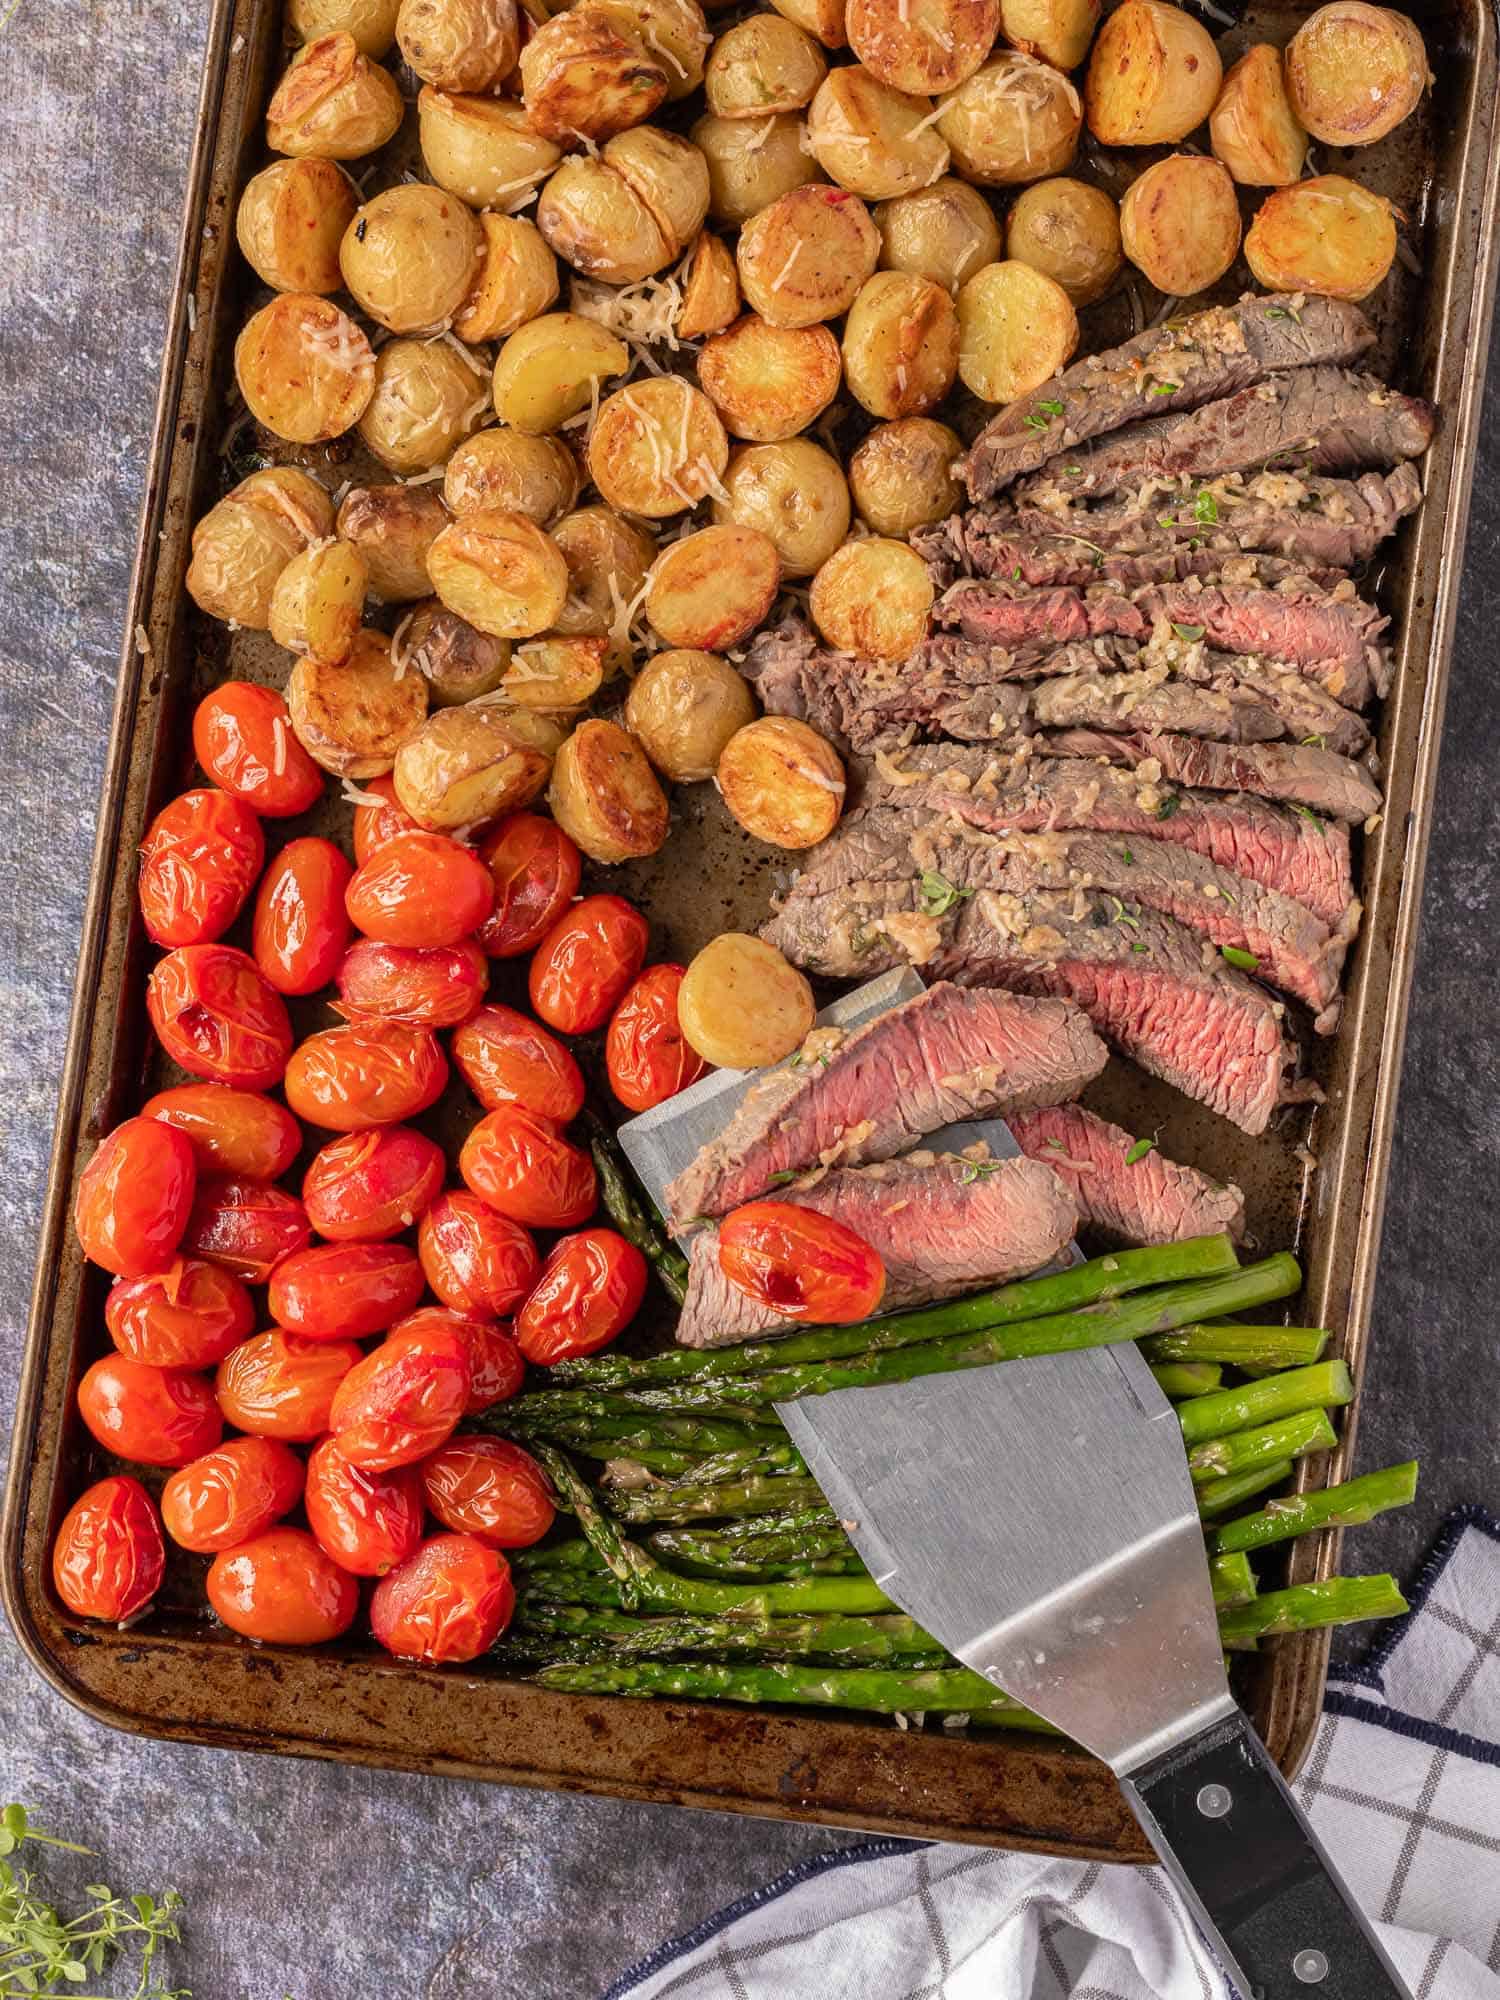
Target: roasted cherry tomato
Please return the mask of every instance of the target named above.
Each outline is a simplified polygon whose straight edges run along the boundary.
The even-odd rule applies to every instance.
[[[536,1461],[518,1445],[501,1439],[464,1437],[453,1439],[425,1461],[421,1472],[427,1507],[446,1528],[471,1535],[490,1546],[503,1549],[531,1546],[549,1531],[556,1513],[548,1479]]]
[[[821,1324],[847,1324],[867,1319],[877,1310],[885,1289],[885,1270],[879,1254],[844,1223],[795,1203],[768,1200],[749,1203],[733,1212],[720,1223],[717,1248],[720,1268],[727,1281],[760,1305],[790,1319]]]
[[[120,1124],[100,1142],[79,1180],[74,1207],[75,1228],[86,1257],[118,1276],[137,1277],[160,1271],[170,1263],[188,1224],[197,1182],[197,1168],[190,1142],[179,1132],[152,1119],[137,1116]]]
[[[230,1177],[205,1176],[200,1184],[181,1246],[183,1253],[207,1260],[251,1284],[264,1283],[283,1259],[309,1246],[312,1232],[305,1209],[299,1199],[277,1186]]]
[[[284,1443],[263,1436],[234,1437],[173,1473],[161,1490],[162,1523],[176,1544],[196,1553],[213,1554],[235,1546],[265,1531],[295,1507],[303,1493],[304,1471],[301,1459]]]
[[[490,957],[517,957],[533,950],[568,908],[578,891],[582,861],[577,846],[553,820],[521,811],[504,818],[482,844],[478,853],[490,872],[494,886],[493,910],[478,934],[479,942]]]
[[[663,963],[649,967],[635,981],[611,1017],[606,1042],[606,1062],[610,1085],[617,1099],[631,1111],[640,1113],[670,1098],[707,1074],[708,1066],[683,1037],[678,1021],[678,992],[686,969],[677,964]]]
[[[232,680],[219,686],[200,702],[194,716],[192,732],[194,752],[200,765],[215,783],[265,817],[288,817],[307,811],[323,793],[324,775],[292,731],[286,702],[275,690],[253,683]]]
[[[464,1413],[469,1389],[468,1345],[453,1327],[428,1322],[387,1338],[345,1377],[335,1396],[329,1426],[344,1456],[371,1471],[384,1471],[416,1462],[445,1442]]]
[[[353,1576],[333,1562],[304,1529],[278,1526],[215,1556],[207,1574],[206,1591],[211,1607],[224,1624],[241,1635],[259,1641],[289,1645],[313,1645],[334,1640],[351,1625],[359,1604],[359,1587]]]
[[[568,1034],[585,1034],[603,1026],[644,963],[649,931],[644,917],[622,898],[608,893],[587,897],[573,906],[544,937],[532,960],[528,979],[532,1008],[549,1026]]]
[[[222,936],[238,916],[265,862],[265,839],[259,820],[249,806],[225,792],[206,788],[185,793],[168,804],[151,823],[141,849],[139,896],[146,929],[153,942],[168,948],[209,943]]]
[[[398,1657],[434,1664],[469,1662],[487,1651],[506,1628],[514,1611],[515,1596],[507,1563],[498,1551],[465,1534],[444,1534],[429,1539],[401,1566],[377,1583],[370,1602],[371,1630],[380,1644]]]
[[[518,1313],[514,1325],[517,1343],[527,1360],[546,1367],[573,1356],[591,1353],[615,1339],[639,1310],[647,1282],[646,1260],[638,1249],[614,1231],[600,1227],[580,1231],[556,1243],[535,1286]]]
[[[448,1065],[440,1044],[430,1031],[397,1023],[360,1021],[311,1035],[292,1052],[285,1074],[285,1095],[292,1110],[307,1123],[344,1133],[410,1119],[436,1101],[448,1081]]]
[[[383,1576],[413,1554],[421,1542],[424,1510],[421,1473],[415,1465],[376,1473],[354,1464],[343,1455],[333,1437],[315,1447],[308,1459],[304,1505],[309,1526],[320,1547],[343,1569],[357,1576]]]
[[[472,1129],[462,1149],[458,1166],[468,1188],[500,1213],[534,1228],[563,1229],[576,1227],[593,1213],[597,1198],[597,1178],[590,1155],[564,1139],[556,1125],[517,1104],[506,1104],[482,1118]]]
[[[294,1041],[285,1004],[247,954],[222,943],[186,946],[171,952],[156,965],[147,984],[147,1008],[154,1029],[168,1056],[188,1073],[247,1090],[263,1090],[281,1080]]]
[[[424,1134],[397,1124],[342,1135],[328,1142],[313,1159],[303,1180],[302,1195],[313,1229],[329,1241],[380,1242],[415,1224],[441,1191],[447,1166],[441,1148]]]
[[[360,782],[358,789],[367,799],[377,799],[380,803],[359,804],[354,812],[353,837],[356,862],[362,865],[378,847],[399,833],[422,830],[396,799],[393,780],[389,775]]]
[[[308,1442],[328,1431],[332,1403],[339,1383],[361,1359],[361,1350],[352,1342],[309,1342],[274,1327],[242,1343],[221,1361],[215,1377],[215,1393],[224,1418],[242,1432],[293,1442]]]
[[[288,1331],[310,1339],[363,1339],[386,1330],[416,1305],[426,1286],[421,1268],[413,1251],[394,1243],[321,1244],[301,1251],[280,1264],[269,1281],[268,1304],[274,1321]]]
[[[53,1577],[59,1597],[74,1615],[119,1623],[130,1618],[150,1602],[160,1584],[165,1568],[165,1547],[156,1509],[146,1490],[132,1476],[118,1475],[103,1479],[87,1489],[64,1516],[53,1550]]]
[[[393,944],[422,947],[453,945],[472,934],[490,913],[494,891],[489,871],[472,850],[440,833],[420,831],[399,834],[381,844],[355,874],[345,895],[349,919],[365,936]]]
[[[143,1106],[142,1115],[178,1129],[190,1140],[200,1170],[265,1181],[280,1179],[296,1158],[303,1139],[297,1120],[280,1104],[263,1094],[212,1083],[176,1086],[156,1094]]]
[[[540,1269],[540,1259],[530,1234],[467,1190],[452,1190],[440,1196],[428,1210],[419,1227],[418,1252],[429,1286],[446,1305],[466,1317],[485,1320],[509,1313],[529,1292]]]
[[[105,1321],[116,1349],[154,1367],[212,1368],[253,1329],[255,1314],[249,1291],[232,1273],[207,1261],[178,1256],[161,1273],[116,1281],[105,1301]]]
[[[464,1414],[474,1415],[517,1393],[524,1379],[525,1364],[507,1324],[469,1319],[447,1307],[424,1306],[406,1316],[390,1329],[393,1338],[415,1329],[438,1325],[454,1331],[465,1344],[469,1368],[469,1394]]]
[[[585,1092],[581,1071],[570,1052],[558,1039],[527,1016],[507,1006],[495,1003],[484,1006],[452,1035],[451,1056],[474,1095],[488,1112],[507,1104],[520,1104],[535,1114],[563,1125],[572,1121],[582,1108]]]
[[[354,871],[344,854],[331,841],[309,837],[288,842],[272,861],[261,884],[254,911],[252,946],[254,959],[269,983],[281,994],[304,995],[315,992],[333,980],[348,944],[350,929],[343,896]]]
[[[467,941],[440,947],[401,946],[366,938],[353,944],[336,969],[339,995],[346,1018],[386,1019],[432,1028],[452,1027],[468,1019],[481,1004],[488,981],[488,962],[477,945]]]
[[[85,1373],[78,1387],[78,1411],[97,1442],[115,1456],[148,1466],[180,1466],[214,1447],[222,1434],[222,1421],[208,1377],[189,1370],[154,1367],[125,1354],[111,1353],[96,1361]]]

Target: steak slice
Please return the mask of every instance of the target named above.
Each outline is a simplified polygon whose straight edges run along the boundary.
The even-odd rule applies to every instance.
[[[1080,1012],[1060,1001],[967,990],[942,982],[851,1032],[818,1028],[796,1058],[767,1072],[748,1090],[729,1125],[666,1190],[669,1217],[678,1228],[694,1217],[720,1215],[762,1193],[787,1174],[833,1164],[860,1165],[902,1154],[945,1125],[1070,1100],[1103,1068],[1108,1054]]]
[[[1127,589],[1143,584],[1179,582],[1193,576],[1218,578],[1226,582],[1273,587],[1298,577],[1330,590],[1342,579],[1342,570],[1326,565],[1313,566],[1278,555],[1241,552],[1200,540],[1162,538],[1160,545],[1142,551],[1117,553],[1087,540],[1086,516],[1079,512],[1079,532],[999,533],[973,538],[972,551],[963,524],[991,510],[975,510],[968,516],[957,516],[912,534],[911,541],[926,560],[939,590],[966,574],[1000,578],[1035,589],[1109,582]]]
[[[1083,759],[1010,757],[989,748],[922,745],[856,763],[850,771],[851,787],[865,806],[896,805],[930,810],[990,832],[1036,832],[1056,828],[1087,827],[1106,833],[1135,834],[1190,847],[1231,871],[1303,903],[1333,930],[1352,937],[1361,914],[1353,890],[1348,830],[1342,824],[1287,810],[1252,794],[1170,789],[1108,764]],[[806,866],[814,866],[822,847],[810,851]]]
[[[860,884],[834,897],[789,903],[761,932],[803,969],[848,978],[869,977],[892,964],[917,963],[932,977],[1068,998],[1083,1009],[1101,1036],[1147,1071],[1227,1117],[1252,1136],[1264,1130],[1278,1103],[1309,1095],[1310,1086],[1283,1082],[1296,1054],[1281,1032],[1282,1007],[1269,992],[1229,967],[1212,945],[1168,916],[1137,907],[1132,928],[1117,921],[1113,898],[1080,890],[1064,895],[1005,896],[983,891],[937,916],[926,910],[920,882]]]
[[[778,1198],[838,1219],[877,1250],[886,1268],[886,1288],[881,1308],[893,1310],[1012,1280],[1052,1262],[1070,1241],[1077,1224],[1077,1208],[1059,1177],[1046,1166],[1026,1157],[995,1161],[921,1152],[878,1165],[837,1169],[778,1193]],[[692,1239],[687,1293],[675,1335],[687,1347],[722,1346],[760,1335],[792,1331],[795,1324],[750,1299],[722,1275],[717,1257],[717,1229],[706,1229]]]
[[[1273,743],[1234,746],[1176,734],[1129,736],[1072,728],[1032,739],[1038,754],[1077,758],[1103,758],[1139,772],[1153,783],[1163,778],[1184,786],[1231,792],[1249,792],[1346,823],[1362,823],[1379,810],[1383,795],[1365,765],[1314,746]]]
[[[1083,1226],[1135,1245],[1160,1244],[1208,1234],[1227,1233],[1238,1242],[1244,1235],[1244,1195],[1235,1184],[1219,1185],[1193,1168],[1173,1162],[1155,1148],[1132,1161],[1137,1143],[1131,1134],[1081,1106],[1072,1104],[1020,1113],[1008,1121],[1022,1152],[1049,1165],[1069,1187],[1079,1208]]]
[[[1213,306],[1144,332],[1116,347],[1084,358],[1034,392],[1003,408],[982,430],[965,460],[964,474],[971,499],[982,500],[1074,445],[1135,420],[1199,406],[1284,370],[1352,362],[1375,342],[1373,328],[1356,306],[1324,297],[1246,296],[1231,307]]]

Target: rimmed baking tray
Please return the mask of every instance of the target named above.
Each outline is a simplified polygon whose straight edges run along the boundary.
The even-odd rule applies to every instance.
[[[559,1696],[487,1673],[414,1671],[361,1642],[312,1652],[260,1651],[206,1625],[183,1590],[128,1632],[82,1627],[51,1592],[48,1552],[60,1515],[98,1463],[71,1406],[78,1376],[102,1347],[103,1274],[83,1265],[67,1227],[76,1173],[103,1131],[133,1110],[161,1072],[143,1016],[146,952],[135,912],[133,855],[150,814],[189,774],[188,721],[196,694],[224,674],[279,680],[285,660],[261,635],[229,635],[198,617],[182,591],[190,526],[222,488],[229,356],[248,281],[232,245],[238,190],[262,159],[260,117],[280,46],[275,0],[216,0],[205,50],[202,100],[84,929],[6,1499],[1,1580],[7,1612],[28,1657],[58,1690],[101,1722],[160,1737],[1109,1859],[1148,1858],[1110,1774],[1080,1751],[1019,1735],[898,1732],[879,1720],[695,1704]],[[1384,372],[1440,404],[1443,426],[1425,467],[1427,505],[1392,544],[1377,583],[1399,631],[1396,684],[1381,721],[1386,811],[1363,841],[1364,921],[1339,1040],[1310,1054],[1327,1103],[1287,1113],[1276,1133],[1256,1142],[1116,1063],[1089,1100],[1137,1130],[1160,1129],[1165,1150],[1242,1182],[1259,1241],[1298,1249],[1308,1276],[1296,1316],[1333,1327],[1357,1378],[1364,1360],[1497,259],[1497,21],[1488,0],[1451,0],[1420,13],[1437,84],[1420,113],[1352,168],[1401,203],[1414,267],[1397,270],[1376,302]],[[663,952],[682,958],[714,930],[759,918],[774,874],[699,789],[678,799],[678,827],[666,850],[619,885],[646,901]],[[1295,1769],[1317,1723],[1327,1655],[1325,1635],[1275,1640],[1249,1666],[1242,1692],[1283,1770]],[[1330,1573],[1340,1538],[1333,1532],[1290,1545],[1289,1580]],[[1254,8],[1223,44],[1286,39],[1296,12]],[[1301,1467],[1306,1486],[1342,1477],[1353,1444],[1349,1421],[1337,1453]]]

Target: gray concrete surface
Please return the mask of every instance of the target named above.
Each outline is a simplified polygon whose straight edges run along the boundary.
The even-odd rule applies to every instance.
[[[54,1099],[193,106],[203,10],[148,0],[53,9],[40,0],[0,1],[0,647],[0,1238],[0,1419],[9,1415]],[[365,2000],[372,1995],[429,2000],[586,2000],[653,1943],[841,1836],[743,1821],[151,1745],[103,1732],[39,1684],[0,1629],[0,1800],[22,1798],[60,1831],[104,1850],[97,1871],[129,1889],[175,1885],[189,1898],[189,1934],[171,1969],[204,2000]],[[1500,1007],[1496,1001],[1500,745],[1492,691],[1500,623],[1500,383],[1496,383],[1476,499],[1382,1275],[1378,1336],[1360,1437],[1366,1466],[1415,1451],[1424,1459],[1422,1501],[1409,1514],[1363,1531],[1362,1558],[1409,1571],[1452,1504],[1500,1500],[1494,1415],[1500,1390],[1493,1275],[1500,1266]]]

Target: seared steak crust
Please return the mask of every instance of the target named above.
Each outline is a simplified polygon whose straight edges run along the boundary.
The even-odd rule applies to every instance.
[[[1020,1113],[1008,1122],[1023,1153],[1052,1167],[1074,1195],[1085,1227],[1133,1245],[1157,1244],[1224,1232],[1238,1241],[1244,1236],[1244,1196],[1235,1184],[1219,1185],[1194,1169],[1172,1161],[1155,1148],[1132,1160],[1139,1147],[1133,1135],[1081,1106],[1073,1104]]]

